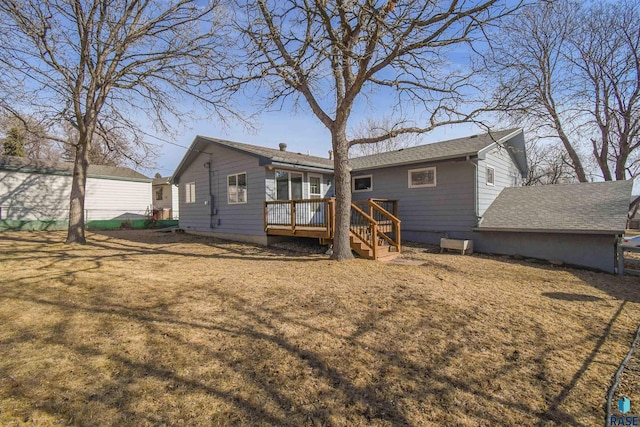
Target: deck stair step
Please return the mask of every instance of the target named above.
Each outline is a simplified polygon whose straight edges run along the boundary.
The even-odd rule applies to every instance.
[[[358,255],[366,259],[375,259],[383,261],[388,261],[394,259],[400,255],[396,248],[389,245],[385,242],[383,244],[379,244],[376,249],[376,258],[374,258],[374,251],[364,242],[360,238],[354,234],[350,232],[350,246]]]

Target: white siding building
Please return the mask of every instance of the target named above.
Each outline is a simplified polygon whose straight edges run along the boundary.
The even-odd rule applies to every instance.
[[[23,222],[65,222],[68,218],[73,164],[64,162],[54,163],[9,156],[0,156],[0,220]],[[151,179],[129,168],[95,165],[89,166],[85,202],[85,218],[86,222],[98,220],[130,220],[147,218],[152,208]]]

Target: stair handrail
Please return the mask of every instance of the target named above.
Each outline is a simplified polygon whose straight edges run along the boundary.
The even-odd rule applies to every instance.
[[[377,230],[377,235],[381,237],[385,240],[392,246],[396,247],[399,253],[401,248],[400,227],[401,220],[391,213],[376,203],[377,200],[385,200],[383,199],[369,199],[368,201],[370,212],[376,210],[391,221],[393,225],[394,232],[396,239],[394,240],[381,230]]]
[[[373,256],[375,260],[377,249],[377,243],[378,222],[352,202],[351,208],[360,214],[367,222],[370,226],[371,230],[371,242],[367,237],[362,235],[356,230],[352,228],[352,224],[350,222],[350,230],[367,246],[373,251]]]

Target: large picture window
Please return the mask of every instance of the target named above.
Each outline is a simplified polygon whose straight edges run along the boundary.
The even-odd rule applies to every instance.
[[[352,178],[352,192],[367,192],[372,191],[372,175],[367,175],[363,176],[357,176]]]
[[[195,182],[190,182],[185,184],[185,203],[189,204],[194,203],[195,203],[196,199],[196,191]]]
[[[427,167],[429,168],[414,169],[408,171],[408,188],[436,187],[436,167]]]
[[[228,175],[228,204],[236,204],[247,203],[247,177],[246,173],[241,173],[232,175]]]

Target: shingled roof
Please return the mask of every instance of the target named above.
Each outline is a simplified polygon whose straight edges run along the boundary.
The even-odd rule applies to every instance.
[[[245,153],[258,158],[259,164],[264,166],[269,165],[288,167],[298,167],[315,168],[327,171],[333,171],[333,160],[325,158],[287,151],[226,140],[202,136],[198,135],[194,140],[173,174],[172,181],[177,182],[182,173],[200,153],[205,152],[209,145],[218,145],[239,152]]]
[[[480,151],[494,144],[503,142],[517,134],[523,131],[520,129],[507,129],[472,136],[406,148],[389,152],[354,158],[350,160],[351,165],[354,170],[370,169],[394,165],[408,164],[429,161],[434,161],[451,159],[477,155]]]
[[[27,173],[37,173],[63,175],[72,175],[73,171],[73,163],[69,162],[52,162],[40,160],[35,160],[13,156],[0,156],[0,170],[4,170]],[[101,165],[89,165],[88,170],[88,177],[101,178],[132,180],[151,181],[151,179],[127,167],[120,167]]]
[[[605,182],[504,188],[485,213],[477,230],[484,231],[549,232],[560,232],[598,234],[614,234],[623,233],[625,229],[633,181],[614,181]]]
[[[325,158],[287,151],[236,142],[205,137],[200,137],[204,140],[228,147],[237,150],[257,155],[257,156],[269,159],[273,162],[278,162],[299,165],[319,167],[333,169],[333,160]]]
[[[362,170],[390,166],[477,156],[484,150],[500,144],[504,145],[514,157],[517,164],[524,176],[527,170],[527,163],[524,151],[524,139],[521,129],[514,128],[429,144],[373,155],[350,159],[352,170]],[[203,136],[196,136],[192,144],[176,169],[172,179],[177,182],[181,174],[200,153],[206,152],[207,146],[212,144],[221,146],[258,157],[260,165],[272,165],[286,167],[318,168],[327,171],[333,171],[334,163],[332,159],[313,156],[287,151]]]

